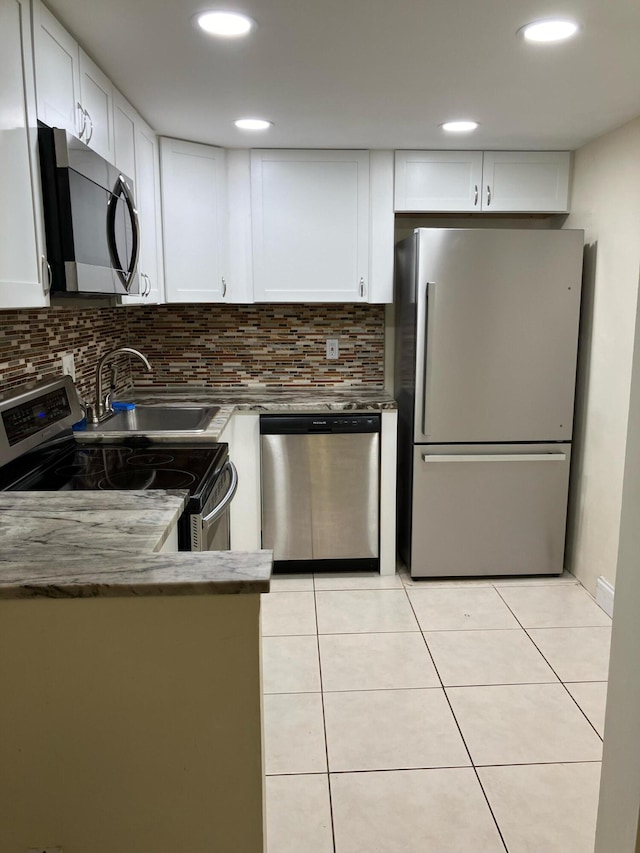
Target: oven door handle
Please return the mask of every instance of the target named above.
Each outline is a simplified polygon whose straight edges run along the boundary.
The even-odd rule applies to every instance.
[[[222,470],[221,475],[226,470],[231,471],[231,482],[229,488],[219,503],[207,515],[202,518],[203,529],[206,525],[210,525],[220,517],[232,500],[236,492],[238,484],[238,475],[236,467],[231,460],[227,460]]]

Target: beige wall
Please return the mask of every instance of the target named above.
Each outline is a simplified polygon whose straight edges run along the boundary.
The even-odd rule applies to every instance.
[[[580,363],[574,436],[574,462],[568,536],[568,565],[592,594],[599,576],[615,583],[621,506],[640,256],[640,122],[639,118],[580,148],[575,154],[571,210],[564,227],[584,229],[586,242]]]
[[[0,853],[17,853],[31,848],[62,847],[65,853],[234,853],[261,853],[263,848],[261,714],[259,639],[259,594],[206,596],[0,601]]]

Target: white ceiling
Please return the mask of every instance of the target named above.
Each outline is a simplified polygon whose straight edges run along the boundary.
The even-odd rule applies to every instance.
[[[204,0],[47,0],[47,4],[152,126],[161,134],[231,147],[463,148],[574,148],[640,114],[640,3],[635,0],[315,0],[213,0],[210,5]],[[259,26],[246,40],[215,40],[194,29],[190,18],[197,11],[209,8],[236,9],[252,16]],[[577,18],[585,27],[579,36],[564,45],[530,45],[514,34],[524,23],[559,13]],[[482,124],[475,133],[458,138],[442,132],[438,124],[453,117],[473,117]],[[245,116],[267,117],[276,124],[268,133],[252,134],[235,129],[233,119]]]

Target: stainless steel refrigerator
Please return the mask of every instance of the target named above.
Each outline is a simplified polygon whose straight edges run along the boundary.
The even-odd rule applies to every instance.
[[[580,303],[583,231],[549,230],[422,228],[396,246],[396,342],[395,393],[399,408],[398,497],[399,554],[414,576],[453,576],[551,574],[563,571]]]

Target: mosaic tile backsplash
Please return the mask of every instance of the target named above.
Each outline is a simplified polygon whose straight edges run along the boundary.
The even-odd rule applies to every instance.
[[[141,386],[282,387],[382,386],[384,382],[384,305],[219,305],[200,304],[110,308],[54,308],[0,311],[0,394],[20,384],[61,374],[61,355],[74,352],[79,392],[90,399],[93,395],[96,362],[105,352],[127,344],[143,351],[152,363],[153,373],[149,375],[125,357],[119,364],[118,390],[124,389],[132,381]],[[334,361],[326,360],[326,337],[338,337],[341,357]]]
[[[117,308],[80,308],[52,307],[52,308],[0,311],[0,394],[16,386],[61,374],[61,356],[68,353],[74,353],[76,370],[76,383],[82,396],[93,399],[95,384],[95,370],[98,359],[108,351],[127,344],[126,312]],[[119,361],[118,390],[130,384],[129,362],[126,357]]]
[[[219,305],[169,305],[128,309],[129,341],[149,357],[154,369],[153,375],[135,372],[135,385],[189,385],[227,387],[312,387],[384,385],[384,305]],[[339,339],[339,360],[326,360],[326,340],[329,336]]]

